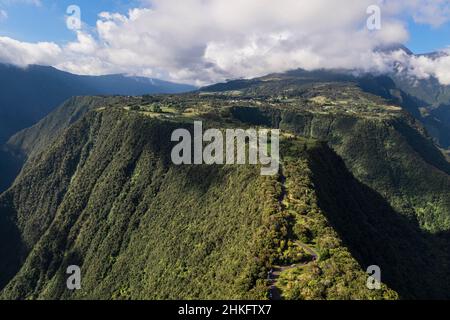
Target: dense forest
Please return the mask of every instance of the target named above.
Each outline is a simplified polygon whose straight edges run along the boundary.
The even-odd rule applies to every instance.
[[[191,94],[132,97],[81,97],[71,99],[39,123],[11,138],[5,152],[20,159],[12,163],[24,164],[14,182],[0,197],[0,299],[268,299],[275,290],[283,299],[374,299],[449,298],[449,279],[450,179],[450,165],[422,125],[394,101],[367,91],[362,84],[331,76],[323,81],[309,81],[289,73],[285,80],[276,77],[218,85]],[[171,161],[171,133],[180,127],[193,131],[193,120],[203,121],[205,128],[277,128],[281,130],[281,167],[278,175],[263,177],[257,165],[197,165],[175,166]],[[66,289],[66,267],[77,264],[82,270],[82,290],[72,291]],[[366,268],[372,265],[381,266],[383,286],[380,290],[368,290]],[[267,273],[277,269],[277,280],[268,282]]]
[[[323,268],[325,286],[312,286],[309,293],[303,293],[297,298],[383,298],[383,293],[366,290],[364,273],[339,240],[323,216],[314,217],[314,204],[305,200],[301,210],[311,211],[309,220],[318,219],[311,226],[298,217],[299,223],[291,226],[291,213],[284,210],[280,203],[281,186],[279,177],[261,177],[253,166],[195,166],[177,167],[170,164],[170,145],[165,143],[177,124],[167,123],[122,111],[94,111],[78,122],[49,150],[38,155],[27,164],[14,187],[1,197],[2,210],[18,221],[10,229],[27,236],[21,240],[20,247],[25,262],[19,267],[20,261],[3,275],[19,270],[2,292],[3,298],[93,298],[104,299],[245,298],[266,298],[268,292],[263,278],[273,263],[292,263],[301,258],[302,250],[295,251],[291,243],[304,237],[321,251],[331,251],[320,258],[336,265],[331,269]],[[83,268],[83,289],[74,293],[65,290],[65,268],[73,263]],[[300,157],[305,159],[297,164],[301,170],[310,148],[323,148],[315,142],[289,141],[290,157]],[[331,280],[335,273],[343,273],[345,277],[335,283]],[[298,181],[307,184],[298,193],[310,193],[308,181]],[[52,180],[42,185],[41,180],[50,173]],[[396,297],[394,293],[385,292],[385,297]],[[335,285],[349,288],[342,292]]]

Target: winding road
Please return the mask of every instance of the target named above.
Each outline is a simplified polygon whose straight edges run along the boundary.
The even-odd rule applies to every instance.
[[[282,300],[281,291],[277,285],[279,277],[285,272],[293,269],[300,268],[307,266],[313,263],[319,259],[319,253],[305,244],[300,242],[296,242],[295,245],[299,246],[302,248],[312,256],[311,260],[306,262],[283,266],[274,266],[273,271],[269,276],[268,280],[270,287],[269,291],[271,300]]]
[[[293,244],[300,247],[312,256],[311,260],[306,262],[283,266],[274,266],[272,271],[268,274],[268,282],[270,285],[269,292],[271,300],[282,300],[281,291],[277,284],[281,274],[285,272],[293,269],[300,268],[307,266],[319,260],[319,256],[318,252],[304,243],[297,241]],[[283,173],[282,167],[280,165],[280,176],[279,181],[281,184],[281,193],[279,199],[280,204],[283,210],[288,210],[289,206],[288,202],[289,198],[288,192],[286,186],[286,178]]]

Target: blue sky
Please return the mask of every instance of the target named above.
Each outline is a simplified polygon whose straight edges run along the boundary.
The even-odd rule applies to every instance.
[[[299,68],[310,70],[320,68],[340,68],[387,72],[393,61],[400,59],[421,77],[434,76],[450,85],[450,56],[436,61],[427,61],[413,57],[382,56],[374,50],[381,46],[402,43],[416,53],[426,53],[447,48],[450,44],[450,2],[445,0],[344,0],[340,1],[328,0],[84,0],[0,0],[0,62],[25,66],[31,64],[49,65],[72,73],[93,75],[115,73],[121,73],[152,77],[181,82],[202,85],[232,78],[247,78]],[[84,28],[75,31],[66,27],[66,10],[69,5],[79,5]],[[368,19],[367,10],[378,2],[383,21],[381,30],[361,29]],[[106,14],[99,18],[101,12],[117,13],[117,15]],[[147,10],[151,2],[152,10]]]
[[[82,21],[91,26],[95,26],[99,13],[103,11],[108,11],[121,13],[125,13],[131,8],[140,7],[140,1],[110,0],[40,0],[42,5],[38,6],[28,3],[27,0],[10,0],[4,1],[0,0],[0,8],[7,12],[8,18],[4,21],[0,23],[0,36],[7,36],[22,41],[34,42],[39,41],[53,41],[59,43],[64,43],[75,39],[74,33],[66,28],[65,19],[66,8],[70,5],[76,4],[82,8]]]
[[[435,51],[441,49],[445,48],[450,45],[450,23],[447,23],[439,27],[433,27],[429,25],[420,24],[414,23],[411,19],[408,22],[408,27],[410,34],[410,39],[406,46],[411,50],[416,53],[427,53]]]

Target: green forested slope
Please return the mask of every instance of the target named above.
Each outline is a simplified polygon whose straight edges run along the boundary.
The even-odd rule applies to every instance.
[[[53,112],[33,126],[23,130],[10,138],[7,144],[21,150],[24,153],[29,156],[39,152],[61,136],[65,129],[85,115],[89,110],[116,103],[124,99],[119,97],[75,97],[67,100]]]
[[[298,212],[287,211],[282,202],[284,184],[297,186],[297,192],[310,194],[312,186],[305,182],[277,177],[260,177],[258,169],[250,166],[173,166],[169,160],[170,146],[167,142],[173,129],[181,124],[151,119],[138,113],[121,110],[93,111],[72,126],[51,148],[29,160],[14,186],[0,198],[1,214],[10,216],[9,228],[24,236],[21,242],[22,261],[14,261],[15,254],[3,248],[1,254],[16,263],[17,273],[2,290],[1,297],[5,299],[43,298],[152,299],[197,298],[267,298],[267,287],[264,282],[267,270],[274,264],[295,262],[302,254],[289,245],[293,241],[311,241],[324,254],[317,270],[323,270],[325,286],[312,286],[309,294],[301,298],[393,298],[396,294],[386,290],[370,291],[365,288],[366,277],[360,266],[343,245],[323,214],[314,214],[315,202],[306,202]],[[71,264],[80,264],[83,274],[82,290],[73,293],[65,289],[65,268]],[[295,140],[287,153],[305,163],[309,150],[324,147],[311,141]],[[304,220],[301,215],[311,211],[310,219],[318,219],[312,233],[300,227]],[[293,213],[299,224],[291,231]],[[286,298],[295,298],[285,291]]]
[[[417,129],[404,118],[389,120],[378,120],[353,117],[339,117],[324,115],[302,115],[287,113],[281,116],[280,128],[291,130],[297,134],[309,136],[327,141],[345,161],[347,166],[358,179],[378,192],[389,201],[394,208],[412,219],[417,219],[423,228],[432,232],[448,231],[450,227],[450,165],[436,147],[423,137]]]
[[[151,103],[143,99],[111,98],[78,98],[69,101],[39,124],[17,135],[10,140],[10,145],[13,150],[21,150],[27,154],[35,150],[39,151],[61,134],[68,125],[92,108],[103,106],[140,106],[143,112],[153,105],[172,106],[181,112],[191,109],[212,115],[208,120],[213,120],[219,113],[226,114],[230,110],[233,118],[255,125],[265,125],[277,127],[307,137],[311,137],[326,141],[345,161],[346,165],[357,178],[387,198],[395,210],[413,219],[417,219],[423,228],[432,232],[447,231],[450,227],[450,164],[439,151],[421,125],[409,115],[379,97],[364,93],[352,83],[329,83],[324,80],[317,82],[308,78],[315,75],[306,74],[305,78],[289,75],[273,80],[269,77],[263,81],[246,81],[244,90],[209,94],[157,97]],[[230,117],[223,119],[219,117],[218,121],[229,121]],[[374,84],[364,86],[376,88]],[[229,83],[225,88],[233,85]]]
[[[9,143],[30,157],[12,188],[0,196],[0,252],[1,298],[96,298],[100,299],[227,298],[264,298],[268,296],[267,271],[274,267],[284,270],[275,285],[287,299],[373,299],[408,298],[449,298],[449,271],[450,189],[449,164],[420,124],[392,102],[364,92],[352,83],[317,82],[303,79],[280,80],[275,77],[236,85],[232,91],[206,92],[176,96],[161,96],[73,99],[38,125],[14,137]],[[250,166],[172,166],[170,159],[170,133],[181,126],[191,127],[193,120],[203,120],[206,126],[240,128],[260,126],[280,128],[283,134],[282,150],[283,162],[279,177],[260,177],[258,168]],[[70,264],[80,264],[83,274],[83,289],[73,293],[65,289],[65,268]],[[380,265],[385,285],[381,291],[367,291],[365,269],[371,265]],[[318,253],[315,261],[306,247]]]
[[[66,282],[60,282],[66,264],[81,264],[84,272],[83,292],[77,294],[96,298],[135,298],[216,297],[239,297],[239,281],[244,284],[252,262],[252,240],[262,222],[260,215],[273,199],[256,194],[263,191],[258,186],[257,171],[244,168],[178,168],[170,166],[170,145],[166,143],[174,126],[158,124],[151,120],[129,117],[125,114],[104,115],[100,112],[81,121],[49,151],[28,164],[15,187],[2,198],[26,193],[31,197],[41,197],[36,192],[49,193],[41,186],[31,184],[36,178],[36,171],[45,171],[46,164],[51,163],[55,172],[60,172],[48,180],[57,194],[46,207],[40,200],[35,209],[29,202],[17,201],[18,226],[25,234],[34,236],[24,240],[29,248],[35,245],[20,273],[5,291],[5,295],[25,297],[35,292],[37,297],[59,297]],[[43,225],[43,231],[31,227],[37,224]],[[252,198],[260,198],[264,201],[252,202]],[[22,187],[28,187],[31,192],[23,192]],[[248,206],[235,206],[236,201]],[[79,141],[76,145],[70,143],[71,139]]]
[[[33,126],[29,128],[25,129],[11,137],[7,143],[0,147],[0,192],[4,191],[11,186],[27,158],[41,151],[61,136],[61,135],[71,124],[75,122],[87,112],[92,109],[110,103],[121,101],[118,97],[76,97],[68,100],[53,112]]]

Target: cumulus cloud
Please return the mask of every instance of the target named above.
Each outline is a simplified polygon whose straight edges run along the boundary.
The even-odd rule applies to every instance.
[[[24,66],[30,64],[52,64],[57,62],[62,52],[61,48],[57,45],[53,43],[47,42],[30,43],[22,42],[6,37],[0,37],[0,56],[4,62],[15,64],[20,66]]]
[[[211,83],[229,78],[251,77],[298,68],[310,69],[321,68],[344,68],[383,72],[389,70],[393,64],[394,53],[382,53],[378,48],[408,41],[408,31],[402,19],[406,15],[412,16],[419,22],[439,26],[450,18],[447,1],[442,0],[398,0],[394,1],[372,0],[350,0],[340,1],[318,0],[184,0],[182,4],[177,0],[143,0],[144,7],[130,10],[127,14],[101,12],[93,32],[87,28],[77,31],[77,40],[63,46],[49,43],[31,44],[4,38],[0,39],[0,60],[16,63],[46,63],[71,72],[87,74],[122,73],[141,75],[199,84]],[[382,30],[371,31],[366,27],[367,7],[375,3],[382,8]],[[440,75],[432,66],[422,66],[419,70],[425,74]]]
[[[388,10],[392,13],[406,13],[412,16],[415,22],[424,24],[428,24],[434,27],[438,27],[450,21],[450,2],[447,0],[397,0],[395,1],[385,1],[386,10]]]
[[[434,77],[439,80],[440,83],[444,85],[450,85],[450,50],[442,50],[442,52],[436,56],[427,56],[423,55],[419,56],[409,56],[402,52],[397,54],[397,60],[403,69],[404,74],[415,79],[429,79],[430,77]]]

